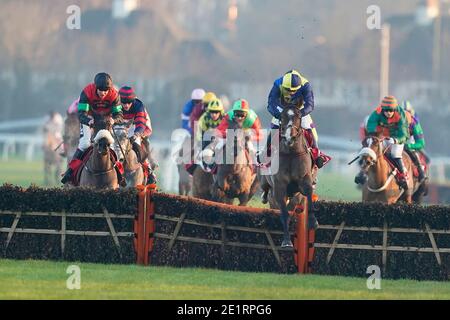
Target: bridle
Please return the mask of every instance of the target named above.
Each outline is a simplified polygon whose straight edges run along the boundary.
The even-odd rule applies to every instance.
[[[367,183],[367,187],[370,192],[377,193],[384,191],[392,181],[397,173],[397,169],[393,169],[395,170],[391,171],[387,178],[385,182],[381,187],[375,189],[371,188]],[[370,164],[365,168],[365,171],[368,171],[370,167],[371,167],[378,162],[379,157],[377,155],[377,159],[373,159],[370,155],[368,155],[372,160]],[[376,138],[372,137],[372,139],[376,139],[379,146],[380,149],[383,141],[383,139]],[[382,151],[382,157],[389,150],[391,146],[385,148]],[[371,144],[367,144],[370,149],[375,152],[375,151],[369,147],[374,143],[369,143]]]
[[[113,125],[112,130],[115,140],[116,140],[121,152],[123,155],[123,161],[126,167],[127,163],[131,166],[131,164],[127,161],[127,157],[132,148],[131,143],[128,137],[126,138],[128,142],[124,152],[124,150],[117,135]],[[129,170],[127,170],[127,172],[132,173],[140,168],[140,166],[139,161],[135,167],[130,167],[129,166]],[[129,127],[120,127],[120,131],[124,131],[126,135],[128,132]]]
[[[112,164],[112,166],[110,169],[97,171],[98,170],[93,170],[88,167],[88,163],[90,162],[87,162],[84,166],[85,169],[92,175],[96,176],[108,174],[110,172],[114,170],[114,164]],[[107,151],[107,156],[110,157],[108,148]],[[96,142],[97,146],[99,143],[100,142]],[[109,159],[110,164],[111,163],[111,159]]]
[[[299,119],[300,123],[298,126],[293,124],[293,119],[295,115],[295,111],[291,108],[286,111],[287,112],[288,112],[292,111],[294,114],[290,116],[288,113],[289,118],[289,122],[285,128],[282,124],[282,121],[280,121],[280,127],[284,133],[281,137],[282,141],[284,138],[287,143],[285,144],[290,148],[294,145],[299,137],[303,136],[303,130],[304,130],[301,126],[301,118]],[[309,150],[306,144],[305,139],[303,139],[302,142],[305,151],[299,153],[291,154],[289,152],[289,155],[301,156],[309,152]],[[290,134],[291,130],[296,130],[296,135],[291,135],[287,133],[289,132]]]

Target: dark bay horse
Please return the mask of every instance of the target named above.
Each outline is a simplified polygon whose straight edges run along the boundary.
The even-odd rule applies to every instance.
[[[82,170],[80,178],[80,186],[86,186],[98,189],[118,189],[118,179],[114,164],[109,153],[111,152],[110,145],[114,143],[114,140],[110,132],[112,124],[112,120],[108,118],[106,119],[100,119],[95,121],[93,145],[93,150],[92,154]]]
[[[278,171],[271,175],[259,175],[262,191],[268,193],[271,208],[278,208],[281,212],[281,219],[284,235],[281,247],[292,247],[289,231],[289,210],[288,205],[300,201],[302,195],[307,197],[309,213],[308,228],[316,228],[318,224],[313,211],[314,208],[312,199],[313,193],[313,164],[301,124],[301,116],[299,107],[287,107],[281,112],[280,126],[281,140],[280,138],[279,149],[272,145],[272,161],[279,161]]]
[[[259,184],[252,159],[252,155],[250,151],[249,146],[252,137],[251,132],[246,131],[242,127],[243,122],[233,121],[228,131],[229,135],[234,128],[234,136],[231,140],[229,136],[218,155],[219,158],[222,159],[222,163],[217,165],[217,172],[214,178],[214,197],[216,201],[232,204],[234,198],[239,198],[239,206],[245,206],[257,191]],[[233,152],[232,156],[227,154],[227,152]],[[228,163],[230,159],[233,163]],[[227,145],[231,143],[233,145]]]

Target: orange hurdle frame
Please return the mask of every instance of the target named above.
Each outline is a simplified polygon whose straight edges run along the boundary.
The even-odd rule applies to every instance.
[[[138,193],[137,212],[134,222],[134,231],[135,237],[134,242],[134,246],[136,254],[136,263],[140,265],[150,265],[150,255],[153,250],[154,243],[155,223],[154,203],[152,200],[153,193],[157,190],[155,184],[145,186],[141,185],[137,186]]]
[[[294,212],[297,216],[296,232],[294,238],[294,258],[297,268],[298,273],[306,274],[312,272],[311,266],[313,261],[314,255],[315,229],[308,230],[308,201],[306,197],[303,197],[303,201],[294,208]],[[318,199],[317,195],[314,194],[313,201],[317,201]]]

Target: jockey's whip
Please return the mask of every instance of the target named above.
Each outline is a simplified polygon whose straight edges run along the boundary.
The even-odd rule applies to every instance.
[[[52,151],[56,152],[64,143],[64,141],[63,141]]]
[[[353,159],[353,160],[348,163],[348,165],[350,165],[360,158],[359,154],[358,156]]]

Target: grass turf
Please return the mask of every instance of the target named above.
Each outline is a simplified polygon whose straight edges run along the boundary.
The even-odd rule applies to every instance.
[[[38,160],[28,162],[18,159],[12,159],[9,161],[0,161],[0,185],[4,183],[9,183],[20,186],[27,187],[34,183],[38,186],[44,186],[43,166],[43,162]],[[346,176],[339,174],[324,172],[320,172],[316,192],[322,200],[361,201],[361,192],[357,190],[353,181],[353,177]],[[267,205],[263,205],[260,200],[258,194],[249,202],[249,206],[256,207],[268,207]],[[53,186],[61,186],[59,183]]]
[[[450,282],[421,282],[409,280],[381,280],[381,290],[367,290],[365,278],[356,278],[310,275],[285,275],[265,273],[250,273],[191,268],[147,267],[132,265],[110,265],[28,260],[0,260],[0,299],[165,299],[169,300],[188,299],[355,299],[450,299]],[[66,273],[67,267],[74,264],[81,268],[81,290],[68,290],[65,283],[70,275]]]

